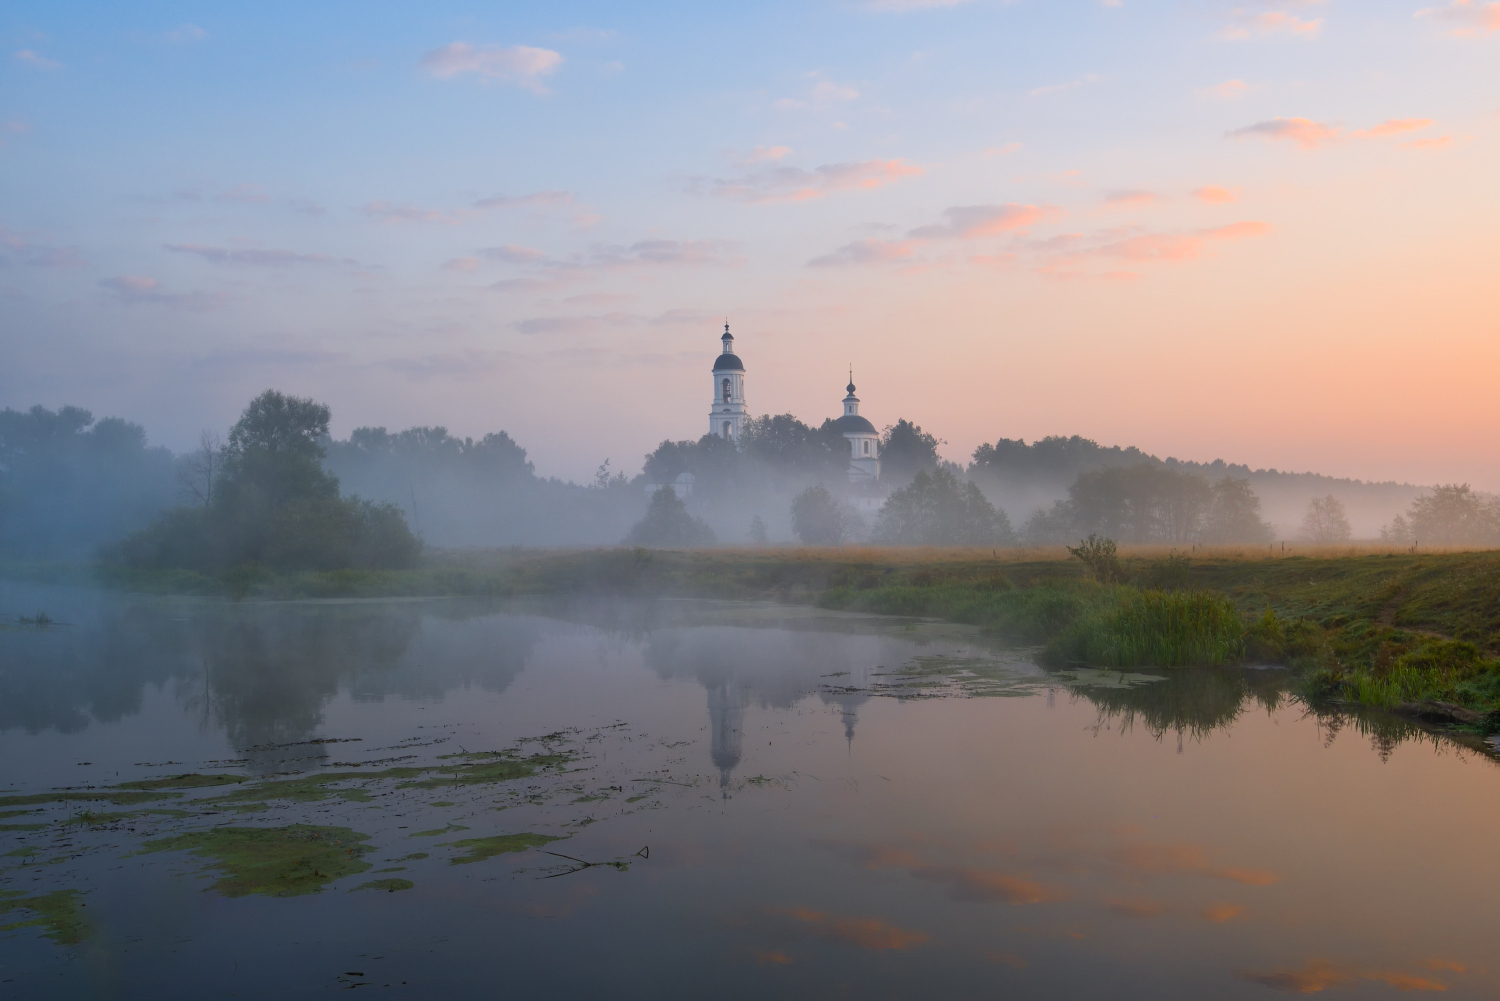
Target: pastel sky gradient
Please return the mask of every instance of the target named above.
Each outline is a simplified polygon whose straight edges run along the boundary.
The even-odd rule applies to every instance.
[[[358,425],[442,424],[461,436],[505,428],[529,449],[540,473],[585,480],[603,459],[632,474],[657,441],[702,433],[720,324],[729,317],[747,368],[751,411],[836,416],[848,364],[877,426],[907,416],[947,441],[943,453],[962,462],[980,441],[1074,433],[1159,454],[1360,477],[1500,486],[1500,3],[1477,0],[1187,0],[801,0],[792,3],[306,4],[82,3],[18,0],[0,15],[0,406],[76,404],[143,422],[157,442],[186,449],[202,428],[226,428],[249,397],[269,385],[329,402],[339,435]]]

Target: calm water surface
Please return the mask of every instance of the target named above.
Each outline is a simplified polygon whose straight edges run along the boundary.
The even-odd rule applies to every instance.
[[[1051,673],[958,627],[745,604],[698,602],[587,605],[434,601],[227,604],[0,585],[0,616],[45,612],[68,625],[0,631],[0,791],[12,797],[197,773],[245,780],[140,805],[65,802],[0,808],[0,996],[24,997],[305,997],[351,987],[405,997],[1256,998],[1326,990],[1373,998],[1428,992],[1473,999],[1500,994],[1496,948],[1500,773],[1488,748],[1428,737],[1394,722],[1314,714],[1287,693],[1281,672]],[[222,827],[301,825],[349,828],[368,837],[367,869],[296,897],[225,896],[213,860],[178,851],[139,853],[144,842]],[[512,781],[413,784],[485,751],[559,754],[566,763]],[[562,838],[544,846],[591,867],[534,848],[461,865],[464,839],[531,833]],[[77,890],[80,942],[36,919],[24,900]],[[295,801],[256,783],[337,772],[355,775]],[[407,879],[410,889],[350,891],[373,878]],[[246,788],[264,792],[260,803],[211,801]],[[393,768],[425,769],[398,777],[358,778]]]

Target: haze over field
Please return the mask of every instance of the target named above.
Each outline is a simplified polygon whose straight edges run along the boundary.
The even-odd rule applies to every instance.
[[[753,414],[793,412],[813,426],[836,413],[849,363],[876,426],[907,416],[946,440],[941,454],[964,464],[980,442],[1071,433],[1164,456],[1424,484],[1457,481],[1500,490],[1492,383],[1497,359],[1493,236],[1500,221],[1500,4],[1480,0],[1196,3],[891,0],[715,6],[586,4],[463,6],[91,4],[22,1],[0,12],[0,297],[0,405],[75,404],[144,424],[154,442],[185,452],[204,428],[225,429],[267,385],[329,403],[339,439],[358,426],[444,425],[459,437],[504,430],[525,445],[538,474],[588,481],[601,460],[632,475],[659,441],[700,435],[718,326],[732,319]]]

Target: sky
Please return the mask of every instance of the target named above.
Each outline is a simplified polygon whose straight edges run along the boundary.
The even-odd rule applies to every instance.
[[[909,418],[944,440],[943,455],[963,463],[981,442],[1071,433],[1179,458],[1498,490],[1500,313],[1500,2],[1477,0],[1189,0],[800,0],[794,3],[302,4],[12,2],[0,14],[0,406],[75,405],[141,422],[155,442],[183,451],[206,429],[226,430],[251,396],[268,387],[328,402],[338,437],[359,426],[442,425],[461,437],[505,429],[529,451],[539,473],[587,481],[601,462],[631,474],[657,442],[704,433],[722,324],[732,324],[751,413],[792,413],[813,424],[838,413],[851,364],[864,412],[878,427]]]

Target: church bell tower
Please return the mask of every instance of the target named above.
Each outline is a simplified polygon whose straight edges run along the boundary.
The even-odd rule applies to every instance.
[[[747,415],[744,393],[745,370],[742,361],[734,354],[733,339],[726,320],[722,337],[722,351],[715,361],[712,371],[714,394],[709,416],[709,434],[738,443],[742,424]]]

